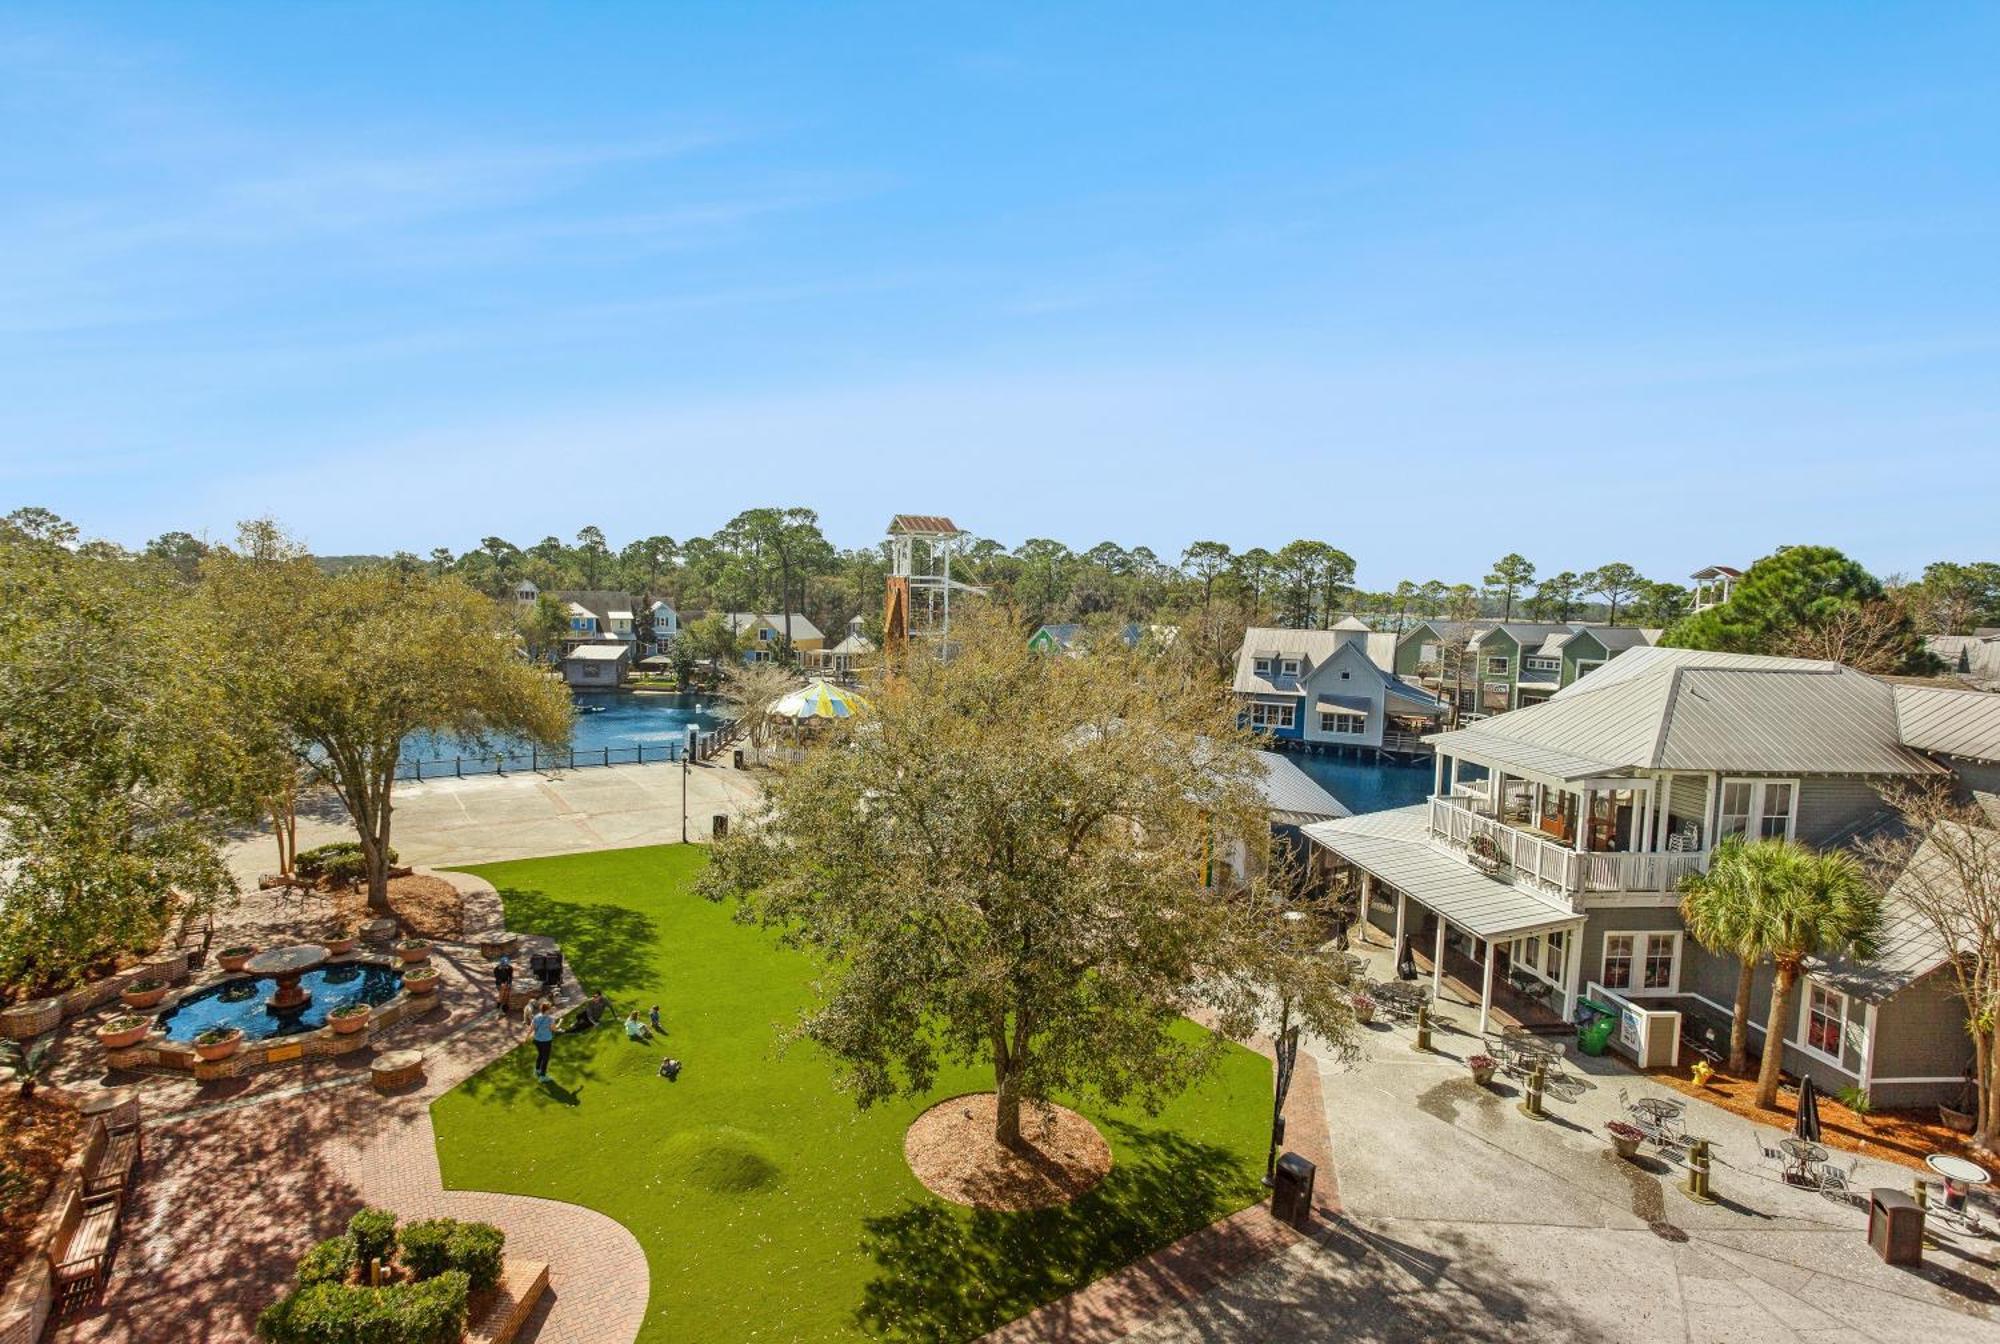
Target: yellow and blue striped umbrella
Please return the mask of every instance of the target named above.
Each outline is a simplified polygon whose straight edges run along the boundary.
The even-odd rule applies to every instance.
[[[798,719],[810,718],[843,719],[867,712],[870,706],[867,700],[856,692],[814,678],[804,687],[773,702],[768,712],[776,717]]]

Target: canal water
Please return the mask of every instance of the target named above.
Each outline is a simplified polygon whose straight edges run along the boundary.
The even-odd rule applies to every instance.
[[[1392,809],[1423,802],[1432,789],[1434,765],[1427,759],[1417,764],[1334,755],[1298,754],[1287,754],[1292,761],[1355,814]]]
[[[729,718],[716,696],[621,691],[577,693],[568,755],[531,751],[527,744],[502,740],[480,756],[469,755],[462,741],[419,734],[405,740],[397,778],[416,779],[534,769],[561,765],[567,761],[585,765],[668,761],[685,740],[688,726],[707,733],[723,725]]]

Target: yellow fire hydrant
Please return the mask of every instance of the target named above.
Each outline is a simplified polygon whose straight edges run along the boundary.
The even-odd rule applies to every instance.
[[[1712,1065],[1705,1059],[1699,1059],[1692,1065],[1691,1074],[1694,1084],[1698,1086],[1706,1086],[1714,1071]]]

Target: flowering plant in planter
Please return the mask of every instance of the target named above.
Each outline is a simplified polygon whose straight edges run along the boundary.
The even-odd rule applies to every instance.
[[[215,1062],[226,1058],[235,1053],[243,1038],[241,1029],[226,1027],[212,1027],[196,1035],[193,1039],[194,1048],[199,1058],[208,1062]]]
[[[145,1038],[151,1031],[152,1019],[132,1014],[122,1014],[112,1018],[98,1027],[95,1033],[99,1043],[108,1049],[124,1049],[136,1044]]]
[[[122,991],[120,997],[126,1006],[134,1008],[150,1008],[158,1005],[166,995],[169,987],[166,981],[153,977],[145,977],[130,982]]]
[[[328,1014],[329,1023],[337,1034],[351,1034],[364,1029],[372,1015],[372,1007],[366,1003],[348,1003],[335,1008]]]
[[[1619,1156],[1629,1158],[1635,1155],[1639,1145],[1645,1138],[1645,1133],[1633,1125],[1624,1121],[1614,1120],[1605,1123],[1605,1127]]]
[[[1351,1006],[1356,1023],[1366,1024],[1373,1021],[1377,1007],[1376,1000],[1365,993],[1356,993],[1351,1000]]]
[[[1468,845],[1468,853],[1475,865],[1489,871],[1499,866],[1502,856],[1498,845],[1494,838],[1487,834],[1481,833],[1473,836]]]
[[[248,946],[234,946],[221,949],[217,954],[217,960],[224,970],[235,972],[242,971],[250,958],[255,955],[256,948]]]
[[[1477,1085],[1484,1086],[1490,1083],[1498,1067],[1498,1061],[1492,1057],[1484,1054],[1475,1054],[1468,1057],[1466,1062]]]

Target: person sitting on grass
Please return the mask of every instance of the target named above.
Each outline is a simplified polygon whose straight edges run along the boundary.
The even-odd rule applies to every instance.
[[[636,1007],[628,1015],[624,1023],[625,1032],[629,1039],[641,1041],[650,1039],[651,1032]]]
[[[598,1026],[610,1008],[607,997],[600,990],[591,994],[585,1001],[578,1013],[577,1019],[569,1030],[573,1031],[589,1030]]]

